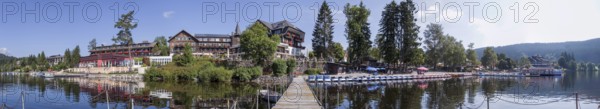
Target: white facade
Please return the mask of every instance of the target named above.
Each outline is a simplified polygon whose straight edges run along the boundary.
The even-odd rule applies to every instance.
[[[165,65],[171,62],[172,62],[172,60],[173,54],[170,54],[170,56],[149,56],[148,58],[150,63],[153,64],[161,65]]]

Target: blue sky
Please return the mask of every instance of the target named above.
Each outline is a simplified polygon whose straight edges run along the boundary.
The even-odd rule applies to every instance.
[[[1,5],[0,12],[2,19],[0,23],[0,53],[20,57],[45,51],[47,55],[62,54],[66,48],[72,49],[78,44],[82,49],[82,55],[88,55],[87,48],[88,42],[95,37],[99,44],[112,44],[111,38],[119,31],[113,27],[116,18],[115,13],[122,14],[137,7],[137,12],[135,16],[138,20],[140,26],[133,30],[134,39],[137,43],[146,40],[151,41],[158,36],[172,36],[181,30],[185,30],[191,33],[230,34],[238,21],[242,30],[258,18],[272,22],[283,20],[288,20],[306,32],[304,46],[311,51],[311,41],[316,12],[322,0],[257,0],[253,1],[243,0],[233,1],[211,0],[179,0],[175,1],[155,0],[134,1],[116,0],[75,0],[69,1],[47,0],[4,0]],[[421,11],[415,16],[419,19],[418,24],[423,32],[427,23],[439,23],[443,25],[446,33],[463,40],[463,44],[474,43],[476,47],[499,46],[519,43],[576,41],[585,40],[598,37],[600,33],[596,28],[600,21],[600,3],[595,0],[532,0],[528,1],[516,0],[484,0],[475,2],[468,0],[460,0],[442,1],[430,0],[424,1],[416,0],[420,10],[426,9],[430,11]],[[337,21],[334,25],[334,41],[342,43],[345,48],[347,46],[344,34],[344,27],[345,17],[341,10],[346,3],[358,4],[359,0],[349,0],[347,1],[329,1],[334,7],[334,17]],[[372,11],[369,20],[373,37],[377,32],[382,9],[390,0],[367,0],[366,5]],[[479,4],[470,11],[468,5]],[[516,13],[518,13],[518,22],[514,21]],[[473,15],[472,20],[468,19],[471,11]],[[223,7],[234,11],[224,11]],[[439,22],[434,18],[439,14]],[[40,7],[34,8],[38,2]],[[228,13],[223,17],[220,13]],[[436,10],[436,3],[440,4]],[[500,13],[494,9],[501,9]],[[35,22],[38,17],[40,22]],[[239,7],[235,8],[238,3]]]

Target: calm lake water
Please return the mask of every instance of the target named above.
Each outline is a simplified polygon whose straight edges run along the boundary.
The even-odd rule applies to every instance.
[[[353,83],[339,84],[309,84],[325,108],[332,109],[366,109],[370,108],[391,109],[453,109],[457,108],[470,109],[533,109],[575,109],[577,103],[581,109],[597,109],[600,104],[600,72],[581,72],[577,73],[569,73],[562,77],[481,77],[459,78],[425,82],[371,83],[357,84]],[[269,103],[257,99],[257,90],[266,88],[265,85],[246,83],[206,83],[184,82],[150,82],[132,81],[128,82],[85,78],[43,78],[24,76],[12,76],[2,75],[0,79],[0,108],[5,107],[12,109],[20,109],[24,103],[26,109],[52,108],[63,109],[75,109],[96,108],[100,109],[113,108],[131,108],[132,98],[134,108],[220,108],[235,107],[244,109],[255,108],[257,103],[261,109],[268,108]],[[283,91],[281,86],[274,87],[270,86],[270,90]],[[109,100],[107,105],[107,95]]]
[[[482,77],[456,78],[444,80],[423,82],[377,83],[364,83],[357,85],[356,83],[336,84],[324,84],[320,83],[314,84],[309,84],[325,108],[330,109],[367,109],[371,108],[390,109],[489,109],[576,109],[577,103],[580,109],[600,109],[600,73],[596,72],[580,72],[576,73],[568,73],[561,77]],[[575,98],[579,98],[577,102]]]
[[[176,83],[168,82],[115,81],[103,79],[75,78],[45,78],[25,76],[24,75],[18,76],[2,75],[0,78],[0,109],[21,109],[23,104],[28,109],[83,109],[92,108],[105,109],[108,107],[122,109],[130,109],[133,103],[135,109],[146,108],[150,109],[157,108],[230,108],[236,107],[245,109],[250,108],[256,108],[258,102],[259,108],[268,108],[270,104],[261,99],[257,100],[257,93],[259,89],[264,89],[267,87],[250,83],[211,83],[180,82]],[[269,86],[269,89],[276,91],[283,91],[281,86]],[[109,98],[107,103],[107,97]]]

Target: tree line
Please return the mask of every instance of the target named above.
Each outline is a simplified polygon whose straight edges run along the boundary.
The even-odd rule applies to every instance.
[[[429,66],[435,69],[442,69],[454,71],[458,71],[465,66],[477,66],[481,64],[477,58],[477,54],[473,49],[473,43],[469,44],[469,49],[465,48],[461,41],[450,35],[444,34],[442,25],[433,23],[428,25],[424,32],[424,37],[419,37],[419,27],[416,23],[415,15],[417,12],[414,2],[410,0],[398,2],[393,1],[386,5],[381,15],[382,17],[379,23],[380,28],[377,33],[374,41],[371,41],[371,33],[368,20],[370,12],[362,2],[357,5],[346,4],[343,11],[347,19],[345,23],[345,37],[348,42],[348,47],[346,51],[349,62],[352,66],[358,66],[365,65],[370,58],[382,61],[388,68],[395,69],[399,71],[406,71],[410,68],[421,66]],[[326,2],[323,2],[319,11],[313,33],[313,37],[312,41],[313,49],[309,54],[309,58],[324,58],[338,61],[344,57],[337,58],[336,55],[345,55],[334,50],[336,43],[332,41],[333,37],[333,23],[331,11]]]
[[[13,58],[5,60],[2,60],[0,65],[1,69],[2,72],[11,71],[29,72],[32,71],[47,71],[51,70],[56,71],[74,67],[78,66],[79,61],[81,56],[80,54],[80,50],[79,46],[77,46],[71,51],[70,49],[66,49],[63,55],[62,61],[56,64],[52,63],[49,63],[47,56],[43,50],[42,52],[35,55],[30,55],[26,57],[17,58]]]

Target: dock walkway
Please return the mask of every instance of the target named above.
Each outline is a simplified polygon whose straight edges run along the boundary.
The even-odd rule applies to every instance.
[[[318,109],[322,108],[315,97],[313,93],[307,84],[303,76],[299,76],[294,78],[292,82],[288,88],[284,93],[281,99],[279,99],[273,109]]]

